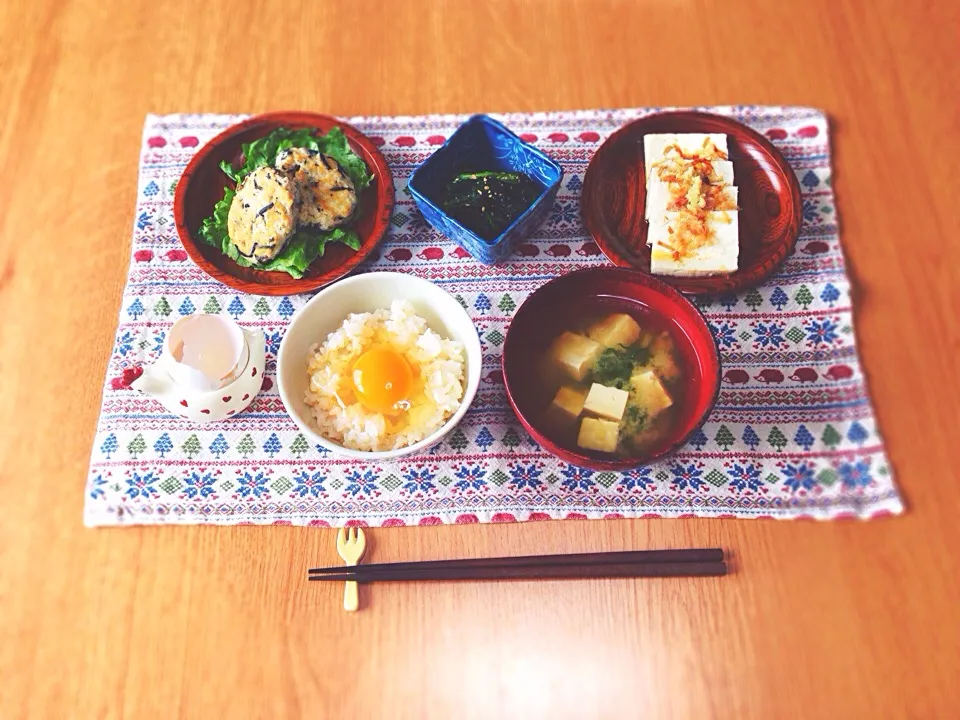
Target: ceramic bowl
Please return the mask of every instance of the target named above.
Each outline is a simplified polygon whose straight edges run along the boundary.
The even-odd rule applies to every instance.
[[[720,383],[720,362],[717,346],[705,319],[696,307],[677,290],[653,277],[634,270],[611,267],[596,267],[573,272],[553,280],[538,288],[518,309],[508,329],[503,350],[503,375],[509,402],[523,426],[544,449],[572,464],[599,470],[620,470],[639,466],[666,455],[681,446],[703,423],[716,401]],[[537,377],[545,351],[554,338],[569,327],[570,317],[590,305],[647,317],[658,326],[669,331],[674,339],[685,378],[681,411],[671,433],[646,454],[628,458],[559,445],[543,430],[541,417],[551,398]]]
[[[236,290],[256,295],[292,295],[316,290],[348,274],[373,252],[387,231],[394,202],[393,180],[388,165],[375,144],[358,130],[331,116],[305,112],[278,112],[251,117],[229,128],[202,147],[190,161],[177,184],[174,201],[174,219],[181,242],[191,259],[211,277]],[[343,131],[352,150],[363,159],[374,179],[360,196],[356,218],[350,225],[358,234],[362,246],[355,251],[340,243],[328,244],[322,257],[315,260],[302,278],[296,279],[284,272],[262,270],[240,266],[216,248],[209,246],[198,238],[198,231],[204,219],[212,214],[214,206],[223,196],[224,188],[234,186],[219,168],[222,161],[237,165],[242,153],[242,145],[263,137],[279,127],[292,129],[315,128],[322,134],[337,126]]]
[[[433,283],[407,274],[388,272],[372,272],[345,279],[319,292],[293,317],[279,348],[277,364],[278,391],[287,411],[302,432],[313,442],[339,455],[369,461],[387,460],[422,452],[440,441],[460,422],[473,400],[479,386],[482,356],[478,333],[469,315],[452,296]],[[427,320],[430,327],[441,336],[457,340],[464,345],[467,365],[464,396],[458,409],[439,430],[416,444],[396,450],[378,452],[360,451],[346,448],[320,434],[315,425],[310,407],[303,400],[308,384],[307,368],[309,349],[313,344],[323,342],[329,333],[337,329],[349,314],[370,312],[389,307],[394,300],[409,300],[417,314]]]
[[[452,240],[483,264],[495,264],[503,260],[542,222],[552,206],[564,172],[555,161],[519,137],[499,122],[485,115],[474,115],[462,124],[435,153],[417,167],[410,179],[408,187],[419,209],[430,225]],[[446,184],[462,171],[494,170],[523,172],[537,180],[543,188],[536,200],[494,240],[485,240],[449,216],[441,207],[441,200]]]

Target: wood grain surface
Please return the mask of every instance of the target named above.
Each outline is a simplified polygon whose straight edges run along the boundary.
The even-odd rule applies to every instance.
[[[755,0],[487,0],[321,0],[277,6],[245,0],[122,2],[118,0],[8,0],[0,4],[0,690],[0,718],[623,718],[956,718],[960,709],[960,471],[958,465],[960,243],[954,235],[960,72],[960,6],[951,0],[854,2]],[[506,526],[401,528],[370,533],[369,561],[529,553],[720,545],[736,554],[736,575],[723,579],[388,585],[362,592],[360,613],[343,613],[339,586],[304,582],[305,568],[336,562],[333,531],[295,528],[209,527],[86,530],[81,523],[84,477],[128,258],[141,128],[146,112],[309,110],[339,115],[524,110],[713,103],[788,103],[821,106],[832,116],[841,232],[856,285],[858,335],[882,431],[909,508],[906,516],[863,523],[700,520],[553,522]]]

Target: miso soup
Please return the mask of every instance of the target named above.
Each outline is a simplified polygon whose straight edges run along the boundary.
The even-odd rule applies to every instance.
[[[558,444],[583,452],[597,452],[629,457],[647,454],[672,434],[683,406],[684,366],[673,335],[660,319],[637,311],[637,306],[619,307],[615,304],[598,303],[562,324],[562,329],[552,338],[543,354],[538,392],[543,408],[541,425],[545,433]]]

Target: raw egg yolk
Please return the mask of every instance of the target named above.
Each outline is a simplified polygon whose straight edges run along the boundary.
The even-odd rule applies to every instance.
[[[380,347],[371,349],[361,355],[354,364],[352,378],[357,395],[361,403],[370,410],[381,413],[390,414],[405,410],[404,406],[413,382],[413,370],[403,355],[392,349]]]

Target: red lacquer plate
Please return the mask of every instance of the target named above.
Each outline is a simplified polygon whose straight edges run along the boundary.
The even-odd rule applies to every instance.
[[[719,390],[721,366],[717,346],[704,317],[690,301],[674,288],[652,276],[635,270],[605,266],[576,271],[548,282],[532,293],[517,311],[508,329],[504,345],[502,367],[508,400],[521,424],[545,450],[572,464],[597,470],[622,470],[644,465],[681,447],[702,424],[715,404]],[[552,340],[565,330],[570,330],[571,319],[591,305],[605,311],[629,313],[639,320],[641,326],[669,331],[674,340],[682,372],[682,395],[675,398],[680,410],[669,434],[642,456],[619,457],[612,454],[588,451],[560,442],[543,428],[544,413],[556,388],[547,386],[540,378],[543,357]]]
[[[723,133],[728,135],[729,156],[734,165],[735,183],[738,187],[740,247],[739,270],[731,275],[694,278],[662,277],[664,281],[689,294],[715,294],[735,292],[757,285],[776,270],[795,246],[801,225],[802,204],[799,184],[795,174],[781,153],[761,134],[727,117],[703,113],[683,111],[660,113],[640,118],[619,129],[598,150],[587,168],[581,200],[581,208],[584,224],[607,258],[615,264],[650,273],[650,249],[646,244],[648,225],[644,218],[646,184],[643,136],[652,133]]]
[[[201,148],[187,166],[177,185],[174,202],[174,217],[180,239],[191,259],[210,276],[226,285],[242,292],[263,295],[290,295],[313,291],[348,274],[372,253],[388,229],[394,198],[392,176],[385,160],[373,142],[353,127],[330,116],[305,112],[279,112],[252,117],[226,130]],[[294,129],[317,128],[320,135],[335,127],[341,128],[351,147],[365,162],[374,179],[361,195],[357,218],[351,225],[361,238],[361,248],[355,251],[339,243],[328,244],[322,257],[317,259],[302,278],[296,279],[283,272],[259,270],[240,266],[216,249],[199,240],[197,232],[204,218],[212,214],[214,205],[222,198],[224,187],[233,186],[219,167],[221,161],[239,163],[242,144],[262,137],[279,127]]]

